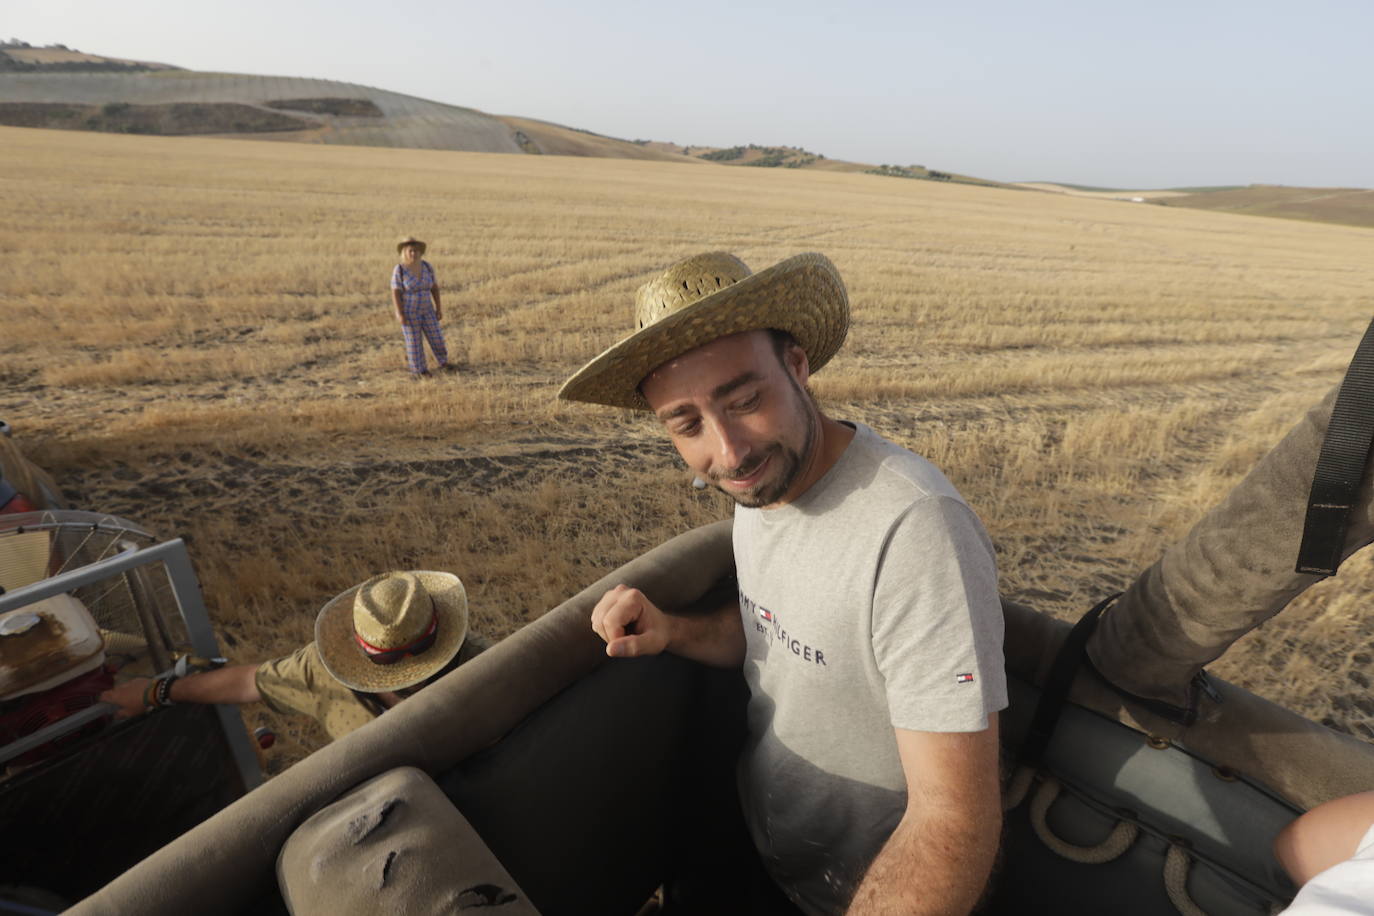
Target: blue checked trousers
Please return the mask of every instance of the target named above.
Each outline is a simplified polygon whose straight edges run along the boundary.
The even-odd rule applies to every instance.
[[[447,351],[442,331],[432,303],[428,302],[415,306],[402,305],[402,311],[407,322],[401,327],[406,348],[408,369],[413,373],[418,374],[427,371],[426,359],[423,347],[423,340],[427,339],[439,367],[442,368],[447,362]]]

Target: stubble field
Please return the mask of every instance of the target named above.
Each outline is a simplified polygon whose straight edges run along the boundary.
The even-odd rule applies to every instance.
[[[31,456],[54,473],[74,505],[124,515],[164,535],[188,536],[213,617],[235,661],[259,661],[307,641],[317,608],[334,593],[388,567],[449,569],[468,584],[475,629],[500,638],[644,548],[731,511],[723,496],[697,491],[652,422],[619,411],[555,403],[555,389],[574,368],[628,331],[635,288],[668,262],[705,249],[730,249],[757,269],[802,250],[824,251],[845,275],[855,314],[848,344],[814,382],[828,412],[868,424],[938,463],[978,511],[997,545],[1004,593],[1069,619],[1128,581],[1223,494],[1340,375],[1374,309],[1374,231],[862,175],[569,158],[390,150],[0,129],[0,411]],[[1374,705],[1366,695],[1374,562],[1358,557],[1212,666],[1218,674],[1366,740],[1374,737]],[[386,290],[397,237],[408,232],[425,239],[444,292],[446,333],[463,371],[420,384],[408,380]],[[322,736],[248,709],[249,723],[273,722],[286,739],[272,753],[279,768]]]

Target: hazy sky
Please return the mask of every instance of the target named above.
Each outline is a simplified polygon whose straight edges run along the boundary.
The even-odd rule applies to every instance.
[[[616,136],[719,146],[747,143],[801,146],[829,157],[876,163],[918,164],[1002,180],[1056,180],[1121,187],[1270,183],[1316,186],[1374,186],[1374,2],[1359,0],[1088,2],[814,2],[756,3],[694,2],[431,2],[390,3],[318,0],[4,0],[0,36],[205,70],[339,79],[502,114],[535,117]]]

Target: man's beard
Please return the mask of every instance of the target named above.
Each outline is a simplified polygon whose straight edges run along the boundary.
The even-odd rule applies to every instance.
[[[782,498],[795,481],[801,469],[803,459],[797,451],[775,442],[753,460],[737,468],[710,475],[712,483],[739,505],[748,508],[759,508],[776,502]],[[765,480],[749,490],[741,491],[730,490],[721,485],[723,479],[747,477],[763,463],[771,458],[776,459],[774,465],[776,475],[771,481]]]
[[[750,461],[738,467],[709,475],[712,483],[739,505],[748,508],[759,508],[776,503],[785,496],[803,470],[805,456],[810,457],[816,447],[816,418],[801,387],[792,381],[799,413],[804,417],[805,429],[801,452],[778,441],[772,443]],[[771,482],[766,480],[746,491],[732,491],[720,485],[723,479],[747,477],[771,458],[774,462],[774,476]]]

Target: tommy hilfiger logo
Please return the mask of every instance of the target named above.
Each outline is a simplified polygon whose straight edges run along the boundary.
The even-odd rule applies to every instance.
[[[973,673],[966,672],[957,674],[955,675],[956,683],[962,684],[974,682],[975,678]]]
[[[758,618],[753,622],[754,629],[765,638],[769,644],[779,644],[793,655],[806,662],[821,666],[828,667],[823,650],[806,644],[782,627],[776,614],[767,608],[756,603],[740,592],[739,597],[740,605],[744,614]]]

